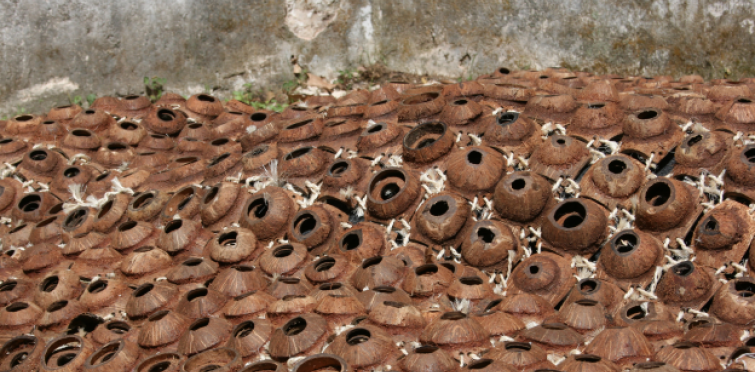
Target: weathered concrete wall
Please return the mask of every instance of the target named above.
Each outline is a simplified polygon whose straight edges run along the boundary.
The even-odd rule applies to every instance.
[[[160,76],[168,79],[167,89],[189,94],[207,86],[234,89],[249,81],[260,85],[282,82],[292,77],[289,57],[298,56],[300,63],[319,75],[334,77],[337,70],[380,60],[395,70],[457,77],[492,71],[495,67],[538,68],[557,66],[623,74],[680,74],[697,73],[707,77],[722,77],[727,70],[734,78],[745,75],[755,76],[755,0],[279,0],[179,0],[163,1],[3,0],[0,4],[0,114],[13,113],[17,108],[46,109],[74,94],[123,94],[143,91],[143,76]]]

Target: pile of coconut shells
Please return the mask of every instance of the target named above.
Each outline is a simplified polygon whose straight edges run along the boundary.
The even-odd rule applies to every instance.
[[[755,79],[704,81],[700,76],[636,78],[600,76],[563,70],[513,71],[504,69],[463,83],[418,85],[395,81],[370,91],[356,89],[341,97],[311,96],[278,114],[200,93],[187,99],[169,92],[154,103],[144,96],[101,97],[86,110],[74,105],[54,108],[44,115],[22,115],[0,123],[0,235],[0,371],[121,372],[316,372],[321,371],[488,372],[755,371],[755,338],[749,338],[755,315],[755,248],[750,249],[755,225]]]

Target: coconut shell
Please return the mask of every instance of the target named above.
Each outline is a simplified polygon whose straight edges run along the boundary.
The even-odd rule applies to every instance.
[[[260,257],[258,262],[261,270],[271,276],[275,274],[291,275],[302,269],[309,262],[309,255],[305,246],[297,243],[280,245],[270,249],[265,250]]]
[[[745,277],[732,280],[721,286],[715,295],[710,310],[711,314],[724,321],[741,326],[748,324],[755,318],[755,308],[752,304],[753,300],[752,295],[755,288],[755,281],[750,277]]]
[[[146,372],[154,368],[163,369],[168,372],[178,372],[185,361],[186,357],[178,353],[166,352],[165,353],[159,352],[147,357],[138,363],[134,369],[135,372]]]
[[[341,357],[349,366],[355,370],[366,370],[376,366],[388,364],[394,364],[398,357],[401,354],[395,346],[390,336],[379,328],[372,326],[359,326],[337,336],[328,347],[328,352]]]
[[[540,254],[531,256],[520,263],[512,272],[512,281],[509,286],[511,293],[525,292],[541,296],[553,306],[560,302],[568,293],[576,281],[572,275],[569,261],[560,256],[546,252]]]
[[[631,365],[641,361],[646,361],[653,356],[653,350],[651,345],[642,333],[632,327],[627,328],[608,328],[604,330],[594,338],[592,342],[585,348],[584,352],[597,355],[604,359],[609,360],[622,367]]]
[[[253,291],[262,290],[266,289],[269,283],[260,270],[252,266],[246,265],[235,265],[222,270],[215,278],[208,288],[220,292],[229,297],[235,297]]]
[[[200,318],[190,324],[187,330],[179,339],[177,348],[178,352],[188,356],[213,348],[218,345],[224,344],[230,336],[232,325],[227,321],[221,318]]]
[[[521,256],[519,240],[512,232],[511,228],[503,222],[492,220],[480,220],[469,229],[462,243],[462,249],[461,253],[465,263],[480,269],[495,270],[500,270],[505,269],[508,265],[510,255],[515,263]]]
[[[15,371],[24,372],[30,372],[38,370],[39,365],[42,358],[42,354],[45,348],[43,340],[36,336],[32,335],[19,335],[5,342],[0,350],[3,356],[0,360],[0,367],[4,370],[10,370],[11,368]]]
[[[267,309],[276,299],[276,298],[262,291],[253,291],[237,296],[227,302],[223,309],[223,315],[227,318],[236,321],[255,318],[260,314],[264,313]]]
[[[242,359],[247,360],[258,354],[269,341],[273,331],[273,327],[267,320],[261,319],[256,319],[240,323],[233,328],[230,339],[228,340],[227,347],[234,349],[239,353]]]
[[[454,353],[480,352],[487,347],[489,334],[478,322],[462,313],[456,312],[444,313],[438,320],[429,323],[420,336],[420,342],[436,345],[448,351]]]
[[[717,357],[708,351],[689,342],[681,342],[660,350],[656,355],[656,359],[675,367],[681,371],[719,371],[723,369]]]
[[[131,371],[138,359],[140,353],[137,344],[130,341],[120,340],[116,340],[102,346],[88,357],[83,367],[88,371],[105,371],[124,372]]]
[[[276,329],[273,333],[270,340],[269,350],[270,356],[274,359],[286,359],[292,357],[310,355],[315,354],[319,352],[319,347],[323,345],[328,335],[326,320],[320,316],[315,314],[303,314],[289,321],[280,328]]]
[[[356,289],[365,288],[369,289],[382,286],[399,286],[404,279],[404,275],[406,270],[403,261],[393,257],[387,256],[377,256],[364,260],[351,277],[351,283]]]
[[[438,347],[430,345],[425,345],[417,347],[410,351],[404,358],[399,360],[399,368],[402,372],[417,371],[426,371],[449,372],[458,370],[458,364],[451,355],[450,353]]]
[[[510,365],[517,370],[523,372],[530,372],[538,370],[555,370],[556,368],[547,358],[547,353],[541,347],[533,343],[507,342],[492,349],[485,356],[488,358],[496,360]]]
[[[145,283],[138,287],[131,293],[125,309],[127,314],[130,319],[140,319],[145,318],[159,311],[165,310],[173,308],[178,300],[179,293],[176,286],[165,282],[159,282],[155,283]]]
[[[76,335],[63,335],[49,341],[46,345],[42,354],[40,366],[40,371],[50,371],[73,372],[82,370],[93,349],[89,341]],[[63,363],[63,367],[58,365]]]
[[[257,239],[262,242],[267,242],[281,235],[289,225],[292,218],[298,209],[297,205],[292,199],[286,191],[278,187],[266,187],[259,192],[250,196],[245,203],[240,220],[240,225],[252,231]]]

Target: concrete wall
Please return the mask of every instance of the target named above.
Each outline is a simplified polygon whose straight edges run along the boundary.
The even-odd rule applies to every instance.
[[[457,77],[489,72],[498,66],[538,69],[553,66],[623,74],[701,74],[706,77],[755,76],[755,0],[309,0],[167,0],[91,1],[75,0],[3,0],[0,5],[0,114],[14,113],[16,109],[39,110],[66,101],[68,95],[137,93],[143,90],[143,76],[167,77],[167,89],[186,94],[202,91],[205,86],[234,89],[249,81],[260,86],[281,82],[292,78],[291,55],[317,74],[334,77],[337,70],[380,60],[393,70]]]

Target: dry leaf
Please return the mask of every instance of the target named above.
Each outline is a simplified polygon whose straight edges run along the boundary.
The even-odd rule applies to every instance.
[[[332,90],[335,86],[335,85],[328,82],[328,81],[321,77],[313,74],[312,73],[308,73],[308,79],[306,84],[310,86],[324,89],[328,90]]]
[[[297,64],[299,63],[295,63],[293,67],[293,73],[297,75],[301,73],[302,72],[302,68]]]

